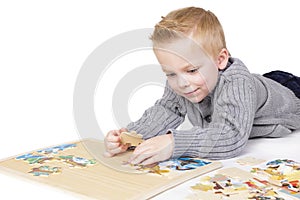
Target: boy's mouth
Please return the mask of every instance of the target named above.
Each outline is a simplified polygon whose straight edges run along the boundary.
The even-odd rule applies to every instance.
[[[196,89],[190,92],[184,93],[184,95],[188,96],[192,96],[195,92],[199,90],[199,88]]]

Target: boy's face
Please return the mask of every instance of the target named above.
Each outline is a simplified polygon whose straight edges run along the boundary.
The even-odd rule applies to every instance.
[[[158,60],[161,65],[162,69],[166,75],[170,86],[177,94],[184,97],[193,103],[197,103],[203,100],[214,88],[217,82],[218,78],[218,69],[223,67],[218,65],[218,59],[214,60],[204,52],[200,46],[196,44],[193,40],[187,38],[185,39],[180,39],[168,44],[160,45],[159,49],[155,47],[154,52]]]

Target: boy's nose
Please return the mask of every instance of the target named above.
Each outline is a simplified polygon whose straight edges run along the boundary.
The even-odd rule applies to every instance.
[[[177,82],[177,83],[180,88],[184,88],[189,86],[190,84],[186,77],[182,76],[179,76]]]

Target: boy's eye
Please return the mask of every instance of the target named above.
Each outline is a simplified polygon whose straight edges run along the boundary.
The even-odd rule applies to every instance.
[[[198,68],[196,68],[194,69],[189,70],[186,72],[190,73],[194,73],[198,71]]]
[[[177,74],[173,73],[170,73],[165,75],[168,77],[173,77]]]

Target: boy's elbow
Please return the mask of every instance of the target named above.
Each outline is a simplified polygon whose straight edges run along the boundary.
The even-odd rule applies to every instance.
[[[220,160],[233,158],[238,156],[242,155],[243,152],[245,148],[246,144],[246,142],[242,143],[237,143],[227,146],[216,147],[212,149],[213,150],[205,155],[201,155],[201,157],[202,157],[213,160]]]

